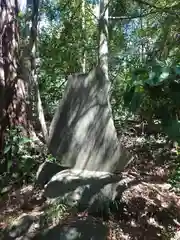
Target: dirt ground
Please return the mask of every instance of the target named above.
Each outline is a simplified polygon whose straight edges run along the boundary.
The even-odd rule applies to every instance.
[[[86,212],[81,213],[76,211],[72,212],[64,212],[63,215],[54,221],[46,222],[46,227],[52,227],[59,224],[59,228],[65,225],[72,225],[72,222],[82,221],[86,221],[90,218],[95,224],[100,223],[107,229],[107,232],[102,239],[112,240],[116,240],[120,239],[124,240],[129,239],[147,240],[160,239],[164,240],[168,239],[172,239],[176,240],[180,239],[180,198],[177,193],[171,190],[171,186],[168,182],[168,178],[171,168],[171,161],[167,160],[172,156],[168,155],[165,158],[160,151],[160,147],[158,146],[152,150],[152,146],[148,149],[141,144],[141,148],[137,147],[134,153],[135,159],[122,174],[123,178],[128,180],[127,188],[124,191],[120,202],[116,211],[107,216],[96,215],[91,216]],[[47,208],[46,200],[43,196],[43,191],[33,187],[31,184],[26,186],[23,186],[19,189],[14,189],[0,199],[0,226],[2,237],[2,239],[6,239],[3,234],[10,225],[14,224],[20,216],[29,216],[33,223],[42,216]],[[35,237],[39,227],[34,224],[34,230],[31,229],[31,237],[27,238],[17,238],[15,235],[8,239],[39,239]],[[132,145],[132,141],[130,141],[129,149],[134,148]],[[167,153],[171,152],[167,146]],[[152,155],[158,151],[157,156]]]

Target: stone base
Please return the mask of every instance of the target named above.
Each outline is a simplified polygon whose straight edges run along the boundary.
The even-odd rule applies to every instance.
[[[46,185],[54,175],[63,170],[67,169],[67,167],[64,167],[56,163],[51,162],[47,161],[46,161],[40,165],[37,172],[36,177],[36,184],[42,187],[44,187],[45,183]]]
[[[106,203],[114,201],[117,199],[121,199],[121,195],[126,187],[127,183],[123,182],[120,176],[106,172],[102,172],[83,170],[68,169],[60,172],[55,175],[52,178],[45,187],[45,196],[52,202],[58,199],[59,200],[65,201],[65,203],[71,206],[78,206],[82,209],[91,208],[102,208],[102,203]]]

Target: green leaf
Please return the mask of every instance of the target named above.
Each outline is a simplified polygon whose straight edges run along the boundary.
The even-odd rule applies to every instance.
[[[135,113],[139,108],[140,108],[143,96],[144,95],[140,92],[135,92],[132,99],[130,106],[130,111]]]
[[[161,66],[157,65],[152,67],[152,71],[149,73],[149,77],[147,81],[146,79],[146,83],[150,85],[151,86],[156,86],[162,83],[159,83],[159,78],[161,74],[162,70],[161,72]]]
[[[24,15],[23,12],[19,11],[18,13],[18,17],[21,18],[23,18]]]
[[[33,165],[33,160],[29,158],[28,158],[23,162],[22,167],[27,174],[31,169]]]
[[[4,150],[4,154],[7,154],[11,149],[11,145],[9,145],[5,147]]]
[[[148,73],[147,68],[143,67],[145,68],[136,69],[133,73],[132,76],[132,80],[135,85],[139,84],[137,85],[139,85],[143,84],[146,79],[147,79],[148,75]]]
[[[175,73],[178,75],[180,75],[180,66],[176,66],[175,69]]]
[[[9,172],[11,167],[12,167],[13,162],[11,161],[13,160],[8,160],[7,163],[7,172]]]
[[[130,103],[132,100],[135,90],[135,86],[127,86],[127,87],[124,94],[123,99],[124,99],[124,103],[125,107],[128,107]]]
[[[180,92],[170,92],[172,100],[175,105],[180,105]]]
[[[180,121],[176,120],[169,120],[167,124],[163,126],[163,129],[169,137],[170,138],[173,140],[178,141],[176,142],[180,142]]]
[[[28,138],[23,137],[23,139],[22,137],[19,141],[19,145],[20,145],[32,142],[32,140]]]
[[[162,70],[162,72],[159,77],[159,81],[161,82],[166,80],[166,78],[167,80],[170,75],[170,68],[166,67],[165,66]]]

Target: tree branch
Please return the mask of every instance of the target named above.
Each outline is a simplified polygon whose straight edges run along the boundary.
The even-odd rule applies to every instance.
[[[158,11],[153,11],[142,15],[134,16],[128,16],[130,17],[126,16],[109,16],[109,19],[116,20],[129,20],[138,18],[145,17],[152,14],[156,14],[157,12]]]
[[[112,1],[113,0],[109,0],[105,7],[103,12],[100,17],[101,18],[103,18],[105,14],[105,13],[109,6]]]
[[[90,12],[96,20],[98,20],[97,16],[94,14],[92,10],[89,6],[88,4],[87,7]]]
[[[159,7],[143,0],[136,0],[136,2],[150,7],[153,8],[154,8],[162,12],[165,12],[171,14],[175,15],[174,14],[179,17],[178,13],[177,13],[174,11],[172,11],[172,7],[173,9],[177,8],[180,4],[179,3],[174,5],[170,7]]]

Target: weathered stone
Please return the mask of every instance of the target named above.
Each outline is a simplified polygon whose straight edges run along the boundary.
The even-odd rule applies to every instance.
[[[50,240],[48,239],[55,240],[102,240],[107,239],[109,231],[108,232],[108,227],[101,221],[96,220],[92,217],[88,216],[90,217],[85,218],[81,218],[83,219],[77,217],[69,220],[67,220],[65,224],[60,224],[45,231],[41,231],[38,235],[32,239],[34,240]]]
[[[36,177],[36,183],[41,186],[43,187],[44,185],[48,183],[51,178],[57,173],[65,169],[68,169],[64,167],[59,165],[59,164],[47,161],[46,161],[40,165],[37,172]]]
[[[16,219],[15,220],[12,224],[12,226],[10,227],[8,235],[9,235],[9,239],[25,239],[25,235],[28,235],[30,233],[29,231],[33,224],[34,225],[38,220],[38,218],[39,216],[30,215],[26,214],[22,214],[21,216]],[[8,237],[7,238],[8,240]]]
[[[46,185],[44,195],[52,202],[56,200],[56,199],[64,201],[71,206],[78,205],[81,209],[86,207],[92,208],[101,207],[101,202],[113,201],[118,198],[120,199],[122,191],[126,188],[126,184],[121,180],[120,176],[115,175],[107,172],[99,172],[84,170],[80,170],[71,169],[65,170],[60,172],[53,176],[49,183]]]
[[[49,150],[53,155],[59,159],[62,165],[66,165],[71,168],[92,170],[93,171],[102,171],[113,172],[118,170],[122,170],[129,160],[129,157],[125,149],[121,147],[117,137],[112,116],[108,95],[108,84],[100,67],[97,67],[88,74],[75,74],[69,77],[66,90],[62,101],[55,114],[52,122],[50,128],[48,143]]]

